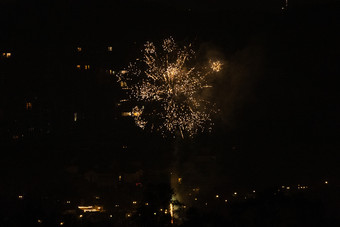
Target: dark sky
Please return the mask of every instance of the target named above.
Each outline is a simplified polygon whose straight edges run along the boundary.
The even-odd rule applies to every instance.
[[[137,47],[149,39],[161,39],[170,35],[179,40],[190,41],[194,40],[198,49],[208,56],[214,54],[224,59],[226,64],[226,72],[215,80],[216,86],[213,96],[222,111],[216,118],[216,125],[213,134],[195,139],[190,146],[183,145],[183,149],[188,149],[183,156],[183,160],[193,158],[197,155],[196,148],[204,147],[219,160],[218,177],[225,176],[236,184],[247,184],[259,182],[264,185],[286,181],[316,180],[330,177],[337,178],[339,170],[339,108],[338,101],[339,49],[339,5],[333,4],[340,1],[304,0],[289,1],[289,12],[282,12],[283,1],[260,0],[226,1],[219,0],[209,1],[89,1],[58,1],[54,3],[43,1],[2,1],[1,14],[1,25],[2,31],[0,47],[5,48],[12,47],[25,50],[29,53],[45,56],[48,50],[53,53],[78,43],[92,44],[114,42],[117,47],[117,61],[125,63],[135,58],[132,43],[136,42]],[[33,72],[23,74],[19,83],[34,77],[37,81],[48,81],[43,74],[37,75]],[[45,86],[45,82],[37,87]]]

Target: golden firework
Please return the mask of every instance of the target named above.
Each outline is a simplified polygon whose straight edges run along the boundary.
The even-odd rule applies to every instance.
[[[207,130],[211,130],[212,123],[210,116],[213,111],[209,102],[202,97],[202,90],[210,88],[207,76],[212,71],[208,70],[200,70],[198,65],[194,64],[195,53],[190,44],[187,46],[179,47],[175,42],[172,37],[163,40],[159,52],[153,42],[146,42],[144,46],[143,55],[142,59],[130,64],[127,69],[123,70],[117,74],[118,82],[128,89],[131,101],[135,101],[143,107],[134,107],[131,115],[138,126],[144,129],[149,125],[150,129],[155,129],[161,132],[164,136],[168,133],[175,135],[178,131],[183,138],[185,135],[192,136],[201,131]],[[212,64],[211,70],[214,72],[220,71],[222,64],[218,61]]]

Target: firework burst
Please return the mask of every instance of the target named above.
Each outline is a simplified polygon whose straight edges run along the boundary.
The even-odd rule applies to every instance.
[[[217,60],[218,61],[210,61],[210,66],[212,71],[216,72],[220,72],[222,69],[223,63],[221,63],[221,62]]]
[[[124,89],[127,89],[130,97],[130,101],[138,104],[132,110],[131,115],[134,119],[137,125],[143,129],[148,128],[159,131],[165,136],[168,134],[176,135],[177,133],[184,137],[185,135],[192,136],[205,130],[210,131],[213,124],[211,120],[210,116],[213,111],[212,104],[203,98],[202,91],[211,87],[208,82],[211,73],[220,71],[222,66],[220,62],[211,63],[209,70],[203,67],[199,67],[194,63],[195,53],[190,44],[187,46],[179,47],[171,37],[162,41],[160,52],[152,42],[145,42],[142,59],[130,64],[127,69],[118,74],[117,73],[118,81]]]

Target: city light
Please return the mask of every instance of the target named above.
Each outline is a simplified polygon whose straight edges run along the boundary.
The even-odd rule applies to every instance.
[[[9,58],[13,55],[10,53],[3,53],[3,55],[5,58]]]
[[[103,210],[104,209],[100,206],[78,206],[78,209],[82,210],[84,213],[89,212],[102,212]]]
[[[32,108],[32,103],[30,102],[26,102],[26,110],[31,110]]]

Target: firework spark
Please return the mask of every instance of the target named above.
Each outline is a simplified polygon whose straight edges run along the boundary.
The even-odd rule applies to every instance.
[[[170,203],[170,209],[171,223],[172,225],[174,222],[174,208],[173,210],[174,206],[173,208],[173,203]]]
[[[216,72],[220,72],[222,69],[222,65],[223,65],[220,61],[216,60],[218,61],[210,61],[210,63],[212,71]]]
[[[144,129],[148,127],[161,132],[164,136],[169,133],[174,135],[178,132],[183,138],[185,135],[192,136],[199,132],[211,129],[212,123],[210,116],[213,111],[210,103],[202,97],[202,91],[211,87],[208,82],[210,73],[221,71],[222,65],[219,61],[212,62],[211,69],[207,70],[202,70],[196,65],[193,62],[195,54],[190,44],[181,48],[175,42],[172,37],[162,41],[161,47],[159,53],[154,43],[148,41],[144,46],[143,55],[142,59],[130,64],[127,69],[117,74],[118,80],[122,87],[127,89],[132,102],[137,102],[141,107],[134,107],[131,114],[138,126]]]

